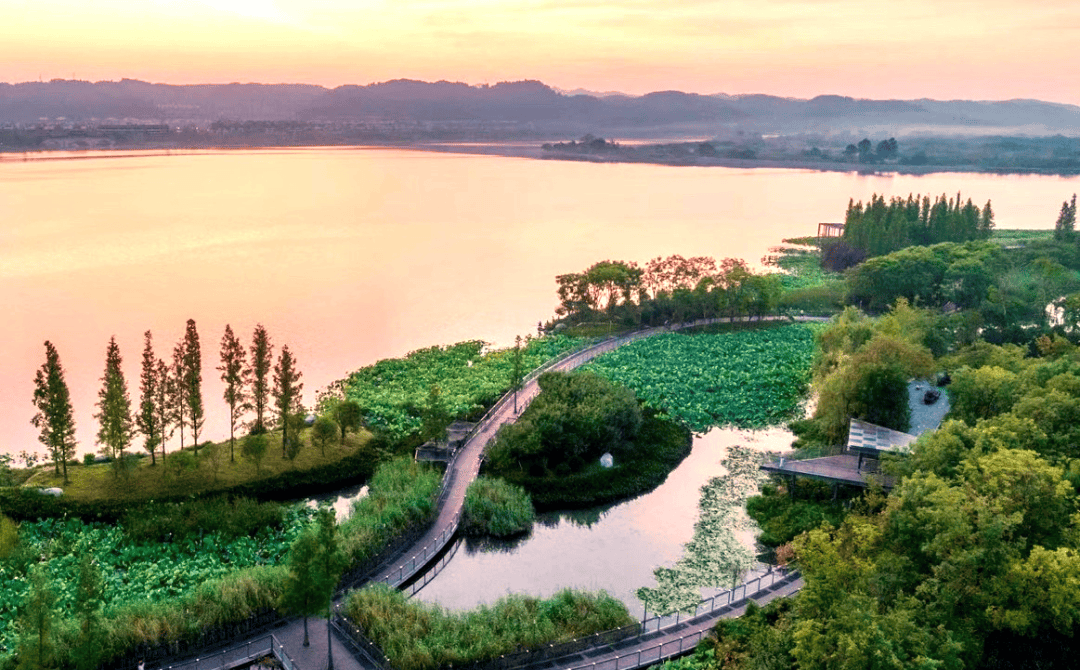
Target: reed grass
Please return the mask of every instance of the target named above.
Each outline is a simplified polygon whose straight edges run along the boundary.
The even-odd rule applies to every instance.
[[[493,659],[504,654],[586,636],[635,623],[623,603],[603,592],[593,593],[565,590],[548,599],[519,595],[508,595],[494,604],[463,613],[449,613],[438,606],[405,599],[405,595],[382,583],[349,593],[345,603],[345,612],[387,656],[394,667],[400,670],[425,670]]]

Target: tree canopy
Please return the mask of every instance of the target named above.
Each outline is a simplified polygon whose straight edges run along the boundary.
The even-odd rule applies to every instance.
[[[632,391],[622,386],[614,384],[592,373],[545,372],[538,380],[541,391],[518,421],[501,429],[489,457],[495,469],[521,469],[538,476],[576,471],[608,451],[617,457],[634,448],[634,441],[642,423],[642,412]]]
[[[45,341],[46,360],[35,374],[35,387],[33,395],[33,403],[37,411],[32,419],[32,424],[39,429],[39,440],[48,450],[59,475],[62,464],[65,482],[68,478],[66,462],[76,454],[75,427],[69,389],[64,377],[64,372],[55,346],[51,342]]]

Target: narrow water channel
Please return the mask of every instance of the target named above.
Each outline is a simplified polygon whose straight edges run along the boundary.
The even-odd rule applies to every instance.
[[[565,587],[590,590],[603,590],[625,602],[631,613],[640,617],[643,607],[633,593],[641,586],[655,586],[654,568],[673,566],[683,554],[683,546],[692,538],[703,484],[727,473],[722,463],[731,448],[741,446],[760,451],[788,451],[794,436],[781,427],[758,432],[730,429],[716,429],[695,438],[691,453],[654,491],[616,504],[590,509],[541,515],[530,535],[514,541],[468,541],[432,581],[415,595],[417,599],[457,611],[491,603],[511,592],[546,597]],[[752,550],[756,531],[749,527],[734,529],[738,540]]]

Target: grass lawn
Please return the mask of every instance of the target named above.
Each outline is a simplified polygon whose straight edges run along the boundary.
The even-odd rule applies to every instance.
[[[129,460],[127,469],[118,475],[111,463],[68,465],[69,483],[64,484],[62,475],[56,475],[52,465],[42,466],[22,485],[28,487],[58,487],[63,489],[65,498],[86,502],[106,500],[139,500],[223,490],[237,485],[270,478],[290,471],[302,471],[332,465],[366,450],[374,461],[378,456],[370,447],[371,434],[367,430],[348,434],[344,446],[338,441],[327,447],[325,456],[310,442],[310,430],[305,430],[302,436],[304,444],[294,462],[282,456],[280,431],[269,434],[267,451],[258,468],[253,460],[245,460],[241,454],[242,439],[236,439],[235,462],[230,462],[228,441],[218,443],[221,455],[216,467],[206,455],[206,443],[200,446],[200,452],[197,456],[189,449],[185,449],[183,460],[188,460],[191,468],[178,468],[173,458],[176,452],[167,454],[165,467],[158,452],[156,465],[151,465],[151,459],[145,451],[131,451],[146,457]]]

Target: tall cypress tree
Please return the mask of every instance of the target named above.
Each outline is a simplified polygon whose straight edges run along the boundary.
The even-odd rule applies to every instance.
[[[271,380],[270,376],[273,358],[272,345],[269,335],[262,324],[258,324],[254,330],[252,342],[250,349],[250,361],[249,376],[251,387],[251,404],[256,416],[251,433],[261,433],[266,431],[264,416],[269,404],[271,385]]]
[[[282,437],[283,457],[286,457],[286,448],[289,438],[289,428],[288,415],[299,406],[303,385],[299,381],[301,374],[296,368],[296,363],[287,345],[283,345],[277,364],[274,369],[274,394],[275,405],[279,413],[282,430]]]
[[[1075,235],[1076,217],[1076,194],[1073,194],[1071,201],[1063,202],[1060,213],[1055,225],[1054,239],[1060,241],[1072,241]]]
[[[175,429],[174,422],[174,417],[171,407],[173,400],[174,393],[173,389],[174,385],[169,366],[160,358],[156,361],[155,372],[156,380],[155,393],[155,408],[157,415],[156,420],[159,428],[161,452],[164,466],[166,454],[166,443],[171,437]]]
[[[187,416],[193,439],[193,448],[197,449],[199,436],[204,420],[204,409],[201,391],[201,350],[195,320],[188,319],[183,344],[183,382],[185,389],[185,398],[188,412]]]
[[[37,411],[32,420],[32,424],[40,430],[39,439],[48,450],[53,459],[57,475],[63,463],[64,481],[68,483],[67,460],[74,456],[76,447],[74,422],[70,394],[56,348],[51,342],[45,341],[46,361],[35,375],[35,389],[33,395],[33,403]]]
[[[185,383],[184,350],[184,341],[182,340],[174,346],[170,370],[169,395],[170,419],[179,431],[180,437],[180,450],[184,448],[184,433],[187,422],[187,387]]]
[[[102,445],[106,454],[114,458],[114,470],[118,473],[123,464],[124,450],[130,446],[133,435],[133,423],[131,415],[131,404],[126,382],[121,368],[122,360],[119,349],[113,336],[107,346],[105,370],[102,379],[102,387],[99,391],[98,411],[94,416],[99,420],[98,443]]]
[[[238,421],[242,418],[247,402],[247,374],[245,350],[234,334],[231,326],[227,324],[221,344],[220,356],[221,364],[217,369],[221,373],[221,379],[225,383],[224,398],[229,407],[230,429],[230,460],[235,461],[234,451],[235,443],[235,428]]]
[[[140,403],[136,421],[139,431],[144,437],[144,449],[152,455],[152,465],[156,465],[156,447],[162,440],[161,428],[158,421],[159,415],[157,408],[159,378],[157,368],[157,360],[154,355],[151,330],[144,333],[145,340],[140,381]]]

